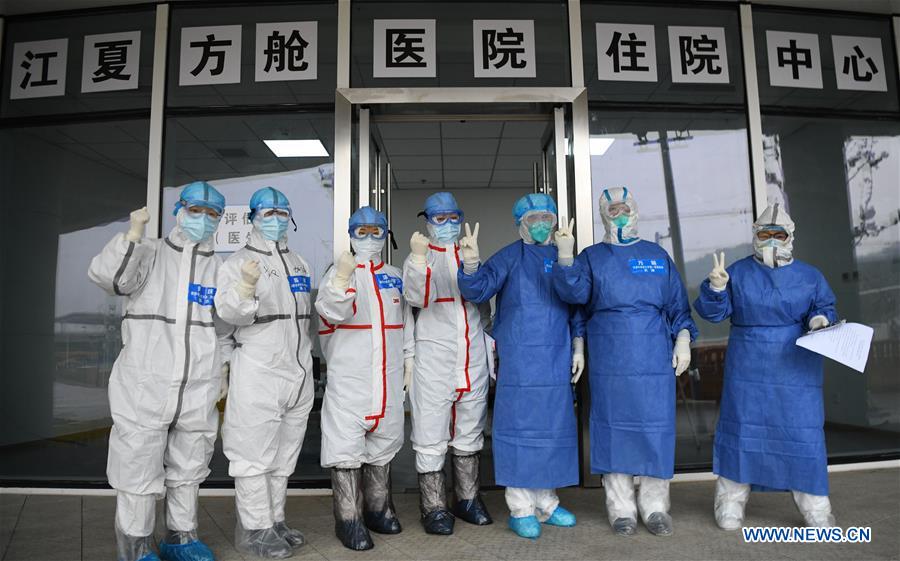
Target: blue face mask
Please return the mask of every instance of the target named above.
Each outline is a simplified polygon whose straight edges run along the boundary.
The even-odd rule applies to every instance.
[[[438,225],[429,225],[433,232],[434,239],[439,242],[444,243],[450,243],[454,242],[459,238],[460,230],[460,224],[455,224],[448,222]]]
[[[195,214],[185,211],[184,215],[179,226],[191,240],[198,243],[207,239],[216,231],[219,221],[212,218],[206,214]]]
[[[543,243],[548,239],[553,228],[553,222],[541,221],[528,226],[528,231],[534,241],[539,244]]]
[[[274,241],[280,240],[288,228],[288,220],[276,216],[262,217],[257,223],[257,227],[261,233],[267,240]]]

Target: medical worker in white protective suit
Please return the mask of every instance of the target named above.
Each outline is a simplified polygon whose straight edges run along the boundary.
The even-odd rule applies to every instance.
[[[382,261],[381,254],[388,232],[387,222],[383,214],[370,207],[362,207],[350,217],[349,230],[354,255],[344,251],[320,284],[315,307],[321,319],[320,340],[327,365],[327,383],[321,415],[322,433],[321,466],[331,468],[336,535],[347,548],[358,550],[371,549],[374,545],[368,530],[388,534],[400,533],[401,527],[392,503],[390,485],[390,462],[402,446],[404,434],[404,381],[411,375],[414,355],[413,316],[404,299],[401,272]]]
[[[460,264],[459,237],[463,214],[452,194],[441,191],[426,198],[423,214],[427,222],[428,238],[416,231],[410,240],[411,252],[404,265],[403,277],[404,294],[409,304],[417,308],[415,369],[409,391],[412,410],[412,438],[420,489],[420,506],[423,525],[427,533],[447,535],[453,532],[454,514],[467,522],[478,525],[492,524],[492,520],[479,494],[479,462],[484,439],[489,379],[485,335],[482,324],[482,310],[489,318],[490,304],[478,305],[468,302],[460,295],[456,280]],[[446,505],[443,468],[448,447],[452,449],[455,501],[452,515]]]
[[[123,348],[113,367],[108,389],[113,426],[110,434],[107,471],[109,483],[117,492],[116,522],[117,552],[119,561],[152,560],[206,561],[215,559],[211,551],[197,536],[198,485],[207,478],[217,430],[218,415],[215,406],[225,384],[226,362],[231,349],[230,329],[215,316],[216,276],[222,261],[214,254],[213,236],[225,206],[225,198],[207,182],[195,182],[184,188],[175,207],[176,225],[164,239],[143,238],[149,215],[146,208],[132,212],[129,232],[116,235],[90,263],[89,278],[109,293],[128,297],[122,325]],[[159,558],[152,548],[156,499],[166,496],[166,536],[159,545]]]
[[[235,478],[237,517],[235,543],[238,551],[265,558],[285,558],[304,543],[303,534],[285,525],[285,505],[288,477],[294,472],[313,404],[315,384],[313,379],[309,320],[311,307],[310,294],[310,268],[304,259],[287,247],[287,231],[292,215],[290,203],[284,194],[271,187],[265,187],[252,194],[249,219],[254,224],[247,244],[226,260],[219,273],[216,306],[221,318],[237,327],[234,336],[236,343],[231,362],[229,395],[226,404],[223,438],[224,451],[230,462],[228,474]]]

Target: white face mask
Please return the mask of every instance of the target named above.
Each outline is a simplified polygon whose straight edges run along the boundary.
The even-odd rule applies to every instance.
[[[773,268],[789,264],[793,261],[792,254],[792,237],[785,241],[780,241],[773,238],[765,241],[759,240],[754,234],[754,250],[757,258],[767,266]]]
[[[364,261],[373,260],[377,255],[380,260],[380,256],[385,244],[385,239],[378,240],[372,237],[368,237],[361,239],[356,239],[351,237],[351,245],[358,259]]]

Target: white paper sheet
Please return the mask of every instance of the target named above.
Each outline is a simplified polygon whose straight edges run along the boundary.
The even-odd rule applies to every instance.
[[[856,323],[842,321],[830,327],[809,333],[797,339],[796,344],[811,351],[829,358],[860,372],[864,372],[874,331],[871,327]]]

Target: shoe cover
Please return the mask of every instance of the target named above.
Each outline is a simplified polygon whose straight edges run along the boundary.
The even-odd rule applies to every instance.
[[[374,545],[368,530],[365,526],[362,515],[363,505],[363,494],[361,488],[361,468],[346,469],[332,468],[332,477],[333,503],[335,522],[335,534],[344,546],[352,550],[365,550],[372,549]]]
[[[145,555],[136,561],[161,561],[159,557],[156,553],[156,552],[151,551],[151,552]]]
[[[201,541],[196,539],[185,543],[167,543],[164,539],[159,545],[160,557],[162,561],[215,561],[215,556],[208,546]]]
[[[284,521],[274,523],[274,528],[277,534],[288,543],[291,548],[296,549],[302,547],[306,542],[305,538],[302,533],[298,530],[288,527]]]
[[[637,523],[636,519],[632,518],[623,518],[625,517],[615,519],[612,524],[612,528],[617,535],[628,536],[634,535],[636,533]]]
[[[476,495],[472,500],[458,500],[454,506],[453,511],[454,515],[471,524],[478,525],[489,525],[494,522],[480,496]]]
[[[575,515],[566,509],[558,505],[557,507],[548,519],[543,522],[546,524],[563,527],[572,527],[576,525],[576,519]]]
[[[672,518],[668,513],[660,512],[654,512],[649,515],[645,521],[645,525],[652,534],[659,536],[668,536],[673,534]]]
[[[362,476],[364,503],[363,516],[366,527],[372,531],[383,534],[399,534],[402,530],[401,524],[396,516],[391,494],[390,463],[382,466],[365,464],[362,469]]]
[[[714,513],[717,524],[721,529],[730,531],[739,529],[743,523],[746,505],[749,499],[751,488],[750,484],[739,483],[720,476],[717,478],[714,505]]]
[[[541,534],[541,526],[536,516],[532,515],[531,516],[521,517],[509,517],[509,528],[515,532],[519,537],[534,539],[538,538]]]
[[[455,518],[447,509],[444,482],[444,475],[442,471],[420,473],[418,477],[420,492],[420,508],[422,523],[426,533],[440,535],[449,535],[453,533]]]
[[[273,528],[249,530],[241,527],[238,521],[235,533],[235,546],[239,552],[267,559],[283,559],[289,557],[293,554],[293,550],[286,540]]]
[[[828,495],[813,495],[808,493],[797,491],[793,491],[793,498],[798,509],[803,516],[807,526],[812,527],[834,527],[836,524],[836,520],[832,513],[830,501]]]
[[[153,540],[152,536],[135,537],[127,535],[116,527],[116,534],[117,556],[118,561],[155,561],[159,558],[153,550]]]

